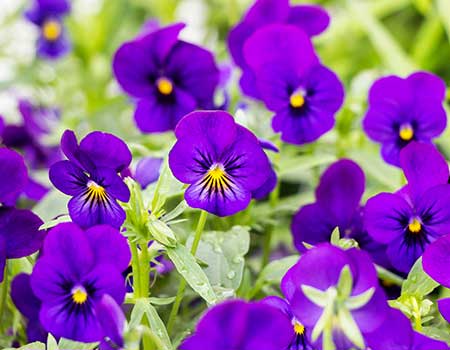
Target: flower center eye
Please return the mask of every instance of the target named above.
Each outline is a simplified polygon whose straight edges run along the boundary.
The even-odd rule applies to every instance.
[[[305,330],[305,328],[300,322],[296,321],[294,321],[294,326],[293,324],[294,332],[298,335],[303,335]]]
[[[212,165],[204,177],[201,182],[205,188],[209,191],[224,191],[232,186],[232,180],[228,176],[222,164],[216,164],[218,163]]]
[[[409,222],[408,228],[411,233],[418,233],[420,232],[422,228],[422,224],[421,223],[417,218],[413,218],[413,220]]]
[[[208,175],[214,180],[218,180],[222,179],[225,175],[225,172],[222,165],[215,165],[208,171]]]
[[[304,105],[305,101],[304,96],[299,92],[294,92],[290,97],[290,103],[291,107],[296,108],[300,108]]]
[[[54,41],[59,38],[59,37],[61,33],[61,26],[59,22],[55,20],[48,20],[44,22],[42,29],[42,33],[44,38],[49,41]]]
[[[78,286],[73,289],[72,290],[72,299],[75,304],[79,304],[79,305],[83,304],[87,301],[88,295],[85,289],[81,286]]]
[[[106,199],[106,191],[104,187],[100,185],[93,181],[89,181],[87,185],[88,189],[88,194],[93,197],[97,199]]]
[[[156,84],[159,92],[164,95],[169,95],[172,93],[173,89],[173,85],[171,81],[168,78],[162,77],[157,80]]]
[[[400,127],[399,134],[400,138],[405,141],[409,141],[413,138],[414,134],[414,130],[410,124],[405,124]]]

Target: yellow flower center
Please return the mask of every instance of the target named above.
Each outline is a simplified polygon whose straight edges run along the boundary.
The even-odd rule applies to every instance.
[[[106,189],[102,186],[93,181],[89,181],[87,185],[88,189],[88,197],[89,199],[100,200],[104,201],[107,197]]]
[[[231,187],[231,182],[227,175],[227,174],[222,164],[213,164],[210,168],[205,176],[202,180],[202,184],[209,190],[219,191],[223,191]]]
[[[399,134],[400,138],[405,141],[409,141],[413,138],[414,134],[414,131],[411,125],[409,124],[405,124],[400,127]]]
[[[290,97],[290,105],[294,108],[299,108],[303,106],[305,102],[304,96],[300,93],[298,92],[294,92]]]
[[[76,288],[72,290],[72,298],[73,302],[80,305],[83,304],[87,301],[88,296],[85,289],[82,287],[76,287]]]
[[[54,20],[48,20],[44,22],[42,29],[42,33],[44,38],[49,41],[54,41],[60,37],[62,29],[60,24],[58,21]]]
[[[409,223],[408,228],[411,233],[419,233],[421,231],[422,227],[421,222],[416,218],[415,218]]]
[[[294,323],[294,332],[298,335],[303,335],[305,330],[305,328],[300,322],[296,321]]]
[[[162,77],[157,80],[156,84],[159,92],[164,95],[169,95],[171,94],[173,90],[173,86],[172,82],[168,79],[164,77]]]

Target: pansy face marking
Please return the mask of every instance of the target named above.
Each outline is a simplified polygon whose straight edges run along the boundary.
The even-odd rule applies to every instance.
[[[42,27],[42,34],[45,39],[49,41],[55,41],[60,37],[62,30],[61,25],[58,21],[53,19],[48,19],[50,20],[45,21]]]
[[[86,290],[83,286],[77,286],[73,288],[71,292],[72,297],[72,301],[76,304],[80,305],[85,304],[88,298],[88,294]]]
[[[422,229],[422,225],[420,219],[417,217],[413,217],[408,226],[408,229],[410,233],[414,234],[418,234],[420,233]]]
[[[96,183],[95,181],[89,180],[87,184],[86,195],[86,201],[89,202],[104,203],[107,201],[108,197],[107,193],[104,187]]]
[[[173,91],[173,85],[171,80],[165,77],[160,77],[156,82],[157,88],[160,94],[167,96],[171,94]]]
[[[399,135],[400,139],[407,142],[413,139],[414,135],[414,130],[411,124],[410,123],[406,123],[401,125],[399,131]]]
[[[219,163],[214,163],[210,168],[199,184],[203,185],[202,193],[205,189],[209,194],[216,193],[220,192],[225,197],[225,191],[231,189],[232,184],[232,180],[228,175],[223,165]]]
[[[290,106],[295,109],[303,107],[305,103],[305,95],[304,91],[296,90],[298,91],[294,91],[290,96]]]

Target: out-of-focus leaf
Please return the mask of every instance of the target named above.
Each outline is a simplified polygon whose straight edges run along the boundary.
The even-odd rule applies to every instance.
[[[402,288],[402,295],[409,295],[419,297],[423,297],[427,295],[433,291],[439,284],[429,277],[424,271],[422,265],[422,260],[423,259],[419,258],[414,265],[409,273],[407,278],[404,282]]]
[[[67,208],[67,204],[70,198],[57,190],[53,190],[48,192],[46,196],[32,209],[44,222],[48,222],[63,214],[65,214],[68,212]]]
[[[70,350],[90,350],[95,348],[98,346],[98,342],[91,343],[87,343],[77,342],[67,339],[63,338],[61,338],[58,343],[58,344],[59,349]]]

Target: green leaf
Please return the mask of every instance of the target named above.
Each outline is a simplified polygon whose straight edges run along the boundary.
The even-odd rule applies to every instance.
[[[177,270],[191,287],[193,289],[209,304],[213,304],[217,302],[217,298],[205,273],[197,263],[195,257],[190,253],[186,247],[180,244],[176,244],[176,247],[167,247],[167,252],[168,256],[174,264]]]
[[[76,342],[68,339],[62,338],[58,341],[58,345],[59,349],[70,350],[89,350],[93,349],[97,347],[99,343],[98,342],[92,343],[88,343]]]
[[[154,239],[163,245],[169,247],[175,247],[177,241],[175,235],[172,230],[167,224],[160,220],[156,219],[150,220],[147,224],[147,228]]]
[[[71,222],[71,219],[69,215],[62,215],[53,220],[46,222],[38,228],[40,229],[38,230],[45,230],[53,227],[59,224],[60,223]]]
[[[175,301],[175,297],[150,297],[149,300],[151,304],[156,305],[167,305],[171,304]]]
[[[359,348],[363,349],[365,348],[364,339],[358,326],[352,316],[350,312],[345,308],[341,308],[338,313],[339,326],[340,326],[342,330],[349,340]]]
[[[46,346],[44,343],[38,342],[32,342],[34,343],[30,343],[19,348],[6,348],[2,350],[46,350]]]
[[[59,349],[58,344],[55,338],[49,333],[47,337],[47,350],[57,350]]]
[[[44,222],[48,222],[61,215],[67,213],[67,203],[70,198],[57,190],[53,190],[47,193],[43,199],[39,201],[37,205],[32,209]]]
[[[163,216],[161,219],[163,221],[167,223],[173,220],[182,214],[189,206],[188,206],[186,201],[184,200],[183,200],[171,211]]]
[[[248,252],[250,244],[250,237],[248,228],[241,226],[235,226],[230,230],[225,232],[221,231],[204,232],[197,250],[196,257],[208,265],[204,269],[205,274],[213,287],[219,287],[227,289],[237,290],[241,283],[245,263],[244,256]],[[188,249],[192,244],[193,238],[189,237],[187,244]]]
[[[330,242],[333,245],[337,246],[339,245],[340,237],[340,233],[338,225],[333,231],[331,235]]]
[[[433,291],[439,284],[429,277],[424,271],[422,265],[422,258],[419,258],[413,266],[402,286],[402,295],[410,295],[418,297],[423,297],[427,295]]]

